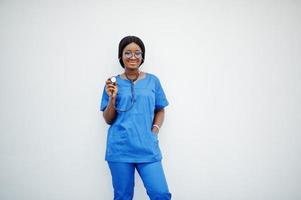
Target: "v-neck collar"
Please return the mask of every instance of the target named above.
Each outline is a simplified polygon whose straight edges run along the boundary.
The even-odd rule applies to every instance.
[[[136,84],[140,81],[141,81],[147,78],[148,74],[149,73],[144,72],[144,77],[140,79],[139,78],[133,83]],[[125,79],[120,75],[122,74],[118,74],[118,76],[121,80],[129,82],[132,82],[130,81],[131,80]]]

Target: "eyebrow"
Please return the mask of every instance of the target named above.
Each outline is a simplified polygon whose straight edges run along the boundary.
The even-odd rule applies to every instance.
[[[135,50],[133,51],[138,51],[142,52],[142,50]],[[127,51],[132,51],[130,50],[124,50]]]

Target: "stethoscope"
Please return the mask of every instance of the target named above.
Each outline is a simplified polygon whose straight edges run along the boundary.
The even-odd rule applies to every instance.
[[[132,109],[136,100],[135,96],[134,83],[139,77],[140,72],[138,72],[138,76],[134,79],[129,79],[126,73],[125,73],[127,80],[129,80],[131,84],[131,105],[126,109],[120,109],[116,107],[116,104],[114,107],[116,111],[121,112],[126,112]],[[117,80],[115,76],[114,76],[110,78],[111,83],[114,84],[118,81]]]

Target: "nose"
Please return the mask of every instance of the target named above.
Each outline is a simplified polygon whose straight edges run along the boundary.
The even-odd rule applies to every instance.
[[[136,59],[135,54],[136,53],[132,53],[130,59]]]

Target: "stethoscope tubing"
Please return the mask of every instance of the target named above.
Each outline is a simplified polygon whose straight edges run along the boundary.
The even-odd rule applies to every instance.
[[[134,82],[139,78],[139,72],[138,75],[136,78],[137,79],[132,80],[127,77],[127,74],[126,76],[129,81],[130,81],[131,85],[131,105],[126,109],[120,109],[116,107],[116,104],[114,107],[117,112],[126,112],[132,109],[136,101],[135,96]],[[113,84],[117,82],[116,77],[115,78],[114,76],[110,78],[111,83],[113,83]]]

